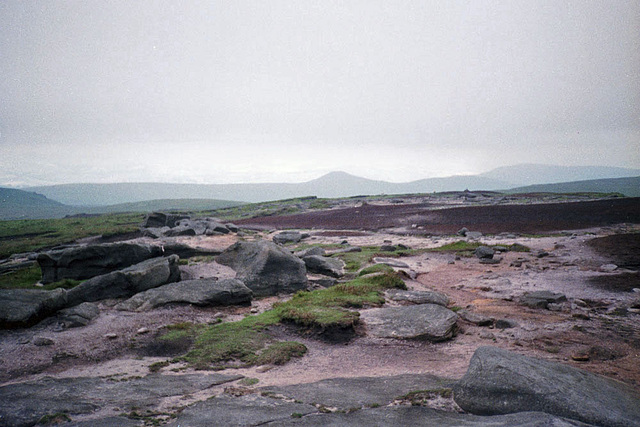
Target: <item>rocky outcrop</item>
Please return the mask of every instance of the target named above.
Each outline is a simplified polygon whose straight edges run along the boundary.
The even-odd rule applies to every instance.
[[[252,292],[240,280],[234,279],[217,280],[213,279],[198,279],[168,284],[139,293],[116,306],[116,309],[132,311],[146,311],[161,306],[174,303],[189,304],[200,306],[214,306],[223,305],[250,304],[252,297]]]
[[[435,342],[451,339],[457,330],[456,323],[458,316],[453,312],[437,304],[422,304],[413,306],[389,307],[369,310],[361,312],[360,318],[366,325],[368,334],[376,337],[406,339],[424,339]]]
[[[225,426],[255,426],[268,424],[277,425],[292,419],[292,416],[299,417],[317,412],[317,408],[311,405],[267,397],[256,394],[250,394],[245,396],[235,397],[223,395],[196,404],[181,412],[171,426],[210,426],[214,425]]]
[[[162,398],[187,394],[207,389],[215,385],[221,384],[239,379],[242,375],[208,374],[210,375],[195,374],[175,376],[151,375],[141,378],[134,378],[124,381],[114,381],[107,378],[88,377],[55,379],[48,377],[33,381],[8,385],[0,387],[0,424],[8,426],[32,426],[37,424],[43,416],[66,413],[72,420],[77,416],[91,414],[100,409],[118,407],[120,413],[135,410],[142,411],[156,408]],[[100,424],[87,424],[95,426]]]
[[[39,254],[37,259],[42,271],[42,283],[46,284],[68,278],[69,279],[82,280],[109,273],[141,262],[162,255],[161,247],[129,243],[109,243],[106,244],[83,246],[47,252]]]
[[[636,391],[625,384],[565,365],[524,356],[494,347],[482,347],[477,350],[472,358],[467,373],[454,387],[454,399],[461,408],[470,413],[481,415],[506,414],[527,411],[542,411],[550,414],[601,426],[640,426],[640,399]]]
[[[494,254],[494,250],[491,248],[487,246],[481,246],[477,248],[476,248],[474,252],[474,254],[477,258],[482,259],[493,259]]]
[[[283,293],[291,293],[306,288],[307,283],[306,270],[304,262],[276,244],[268,241],[260,241],[256,242],[237,242],[215,259],[218,263],[229,266],[237,272],[236,277],[252,290],[255,296],[268,296]]]
[[[124,269],[90,279],[84,282],[67,292],[67,306],[73,306],[85,302],[98,301],[104,299],[129,297],[137,293],[169,283],[180,281],[180,272],[178,266],[178,256],[173,255],[168,257],[154,258]]]
[[[324,256],[326,255],[326,250],[321,247],[315,246],[301,251],[295,252],[294,251],[294,255],[300,258],[302,258],[313,255]]]
[[[62,289],[57,289],[52,291],[40,290],[8,289],[10,290],[0,290],[0,328],[11,328],[28,327],[53,314],[57,311],[65,307],[67,303],[67,298],[66,291]]]
[[[450,301],[447,295],[439,292],[431,291],[412,291],[396,289],[391,289],[385,292],[389,300],[400,302],[405,302],[413,304],[436,304],[445,307],[449,304]]]
[[[142,232],[144,236],[155,238],[168,237],[208,235],[220,235],[239,231],[235,225],[231,224],[224,225],[214,218],[204,218],[192,219],[190,216],[169,214],[155,212],[148,215],[142,226]]]
[[[187,215],[178,214],[174,214],[159,212],[154,212],[147,215],[143,223],[142,227],[147,228],[158,228],[167,227],[172,228],[176,226],[177,222],[181,220],[191,218]]]
[[[345,265],[343,261],[337,258],[329,258],[317,255],[312,255],[302,258],[309,272],[325,275],[337,278],[344,276],[344,267]]]

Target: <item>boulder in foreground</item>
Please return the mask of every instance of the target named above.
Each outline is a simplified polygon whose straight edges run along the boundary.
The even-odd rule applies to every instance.
[[[252,290],[255,296],[270,296],[282,293],[291,293],[306,288],[307,284],[306,268],[304,262],[283,248],[271,242],[264,241],[256,242],[236,242],[216,258],[217,262],[235,270],[237,274],[236,278],[242,281],[248,288]]]
[[[162,249],[156,246],[128,243],[110,243],[104,244],[75,247],[38,254],[37,260],[42,270],[42,284],[55,282],[64,279],[82,280],[109,273],[141,262],[162,255]]]
[[[467,373],[454,387],[454,399],[461,408],[470,413],[481,415],[505,414],[528,411],[539,411],[600,426],[640,426],[640,396],[628,385],[569,366],[525,356],[494,347],[480,347],[473,356]]]
[[[121,310],[138,311],[146,311],[167,304],[174,303],[193,304],[199,306],[207,306],[249,304],[252,298],[252,292],[240,280],[234,279],[218,280],[209,278],[205,279],[189,280],[165,285],[142,292],[119,304],[116,308]]]
[[[50,291],[44,290],[10,289],[8,290],[0,290],[0,328],[13,328],[28,327],[53,314],[57,311],[65,307],[67,303],[67,298],[66,291],[62,289],[57,289]]]
[[[411,306],[388,307],[363,311],[360,318],[366,324],[369,334],[376,337],[406,339],[423,339],[434,342],[447,340],[453,337],[457,329],[456,323],[458,316],[453,312],[444,307],[434,304],[423,304]]]
[[[67,292],[68,306],[73,306],[85,302],[91,302],[105,299],[129,297],[143,291],[180,280],[180,271],[178,265],[178,255],[151,259],[119,271],[95,277],[84,282]]]

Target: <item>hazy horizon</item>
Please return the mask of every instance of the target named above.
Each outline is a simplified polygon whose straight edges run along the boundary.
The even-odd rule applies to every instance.
[[[145,182],[212,183],[306,182],[333,171],[343,171],[364,178],[404,183],[427,178],[484,173],[498,167],[528,163],[570,166],[606,166],[640,169],[640,3],[633,1],[502,2],[370,1],[191,1],[182,6],[171,0],[34,2],[6,0],[0,6],[0,186],[18,187],[69,183]]]

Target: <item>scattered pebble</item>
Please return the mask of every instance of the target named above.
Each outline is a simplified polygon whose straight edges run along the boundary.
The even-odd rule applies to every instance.
[[[115,333],[108,333],[104,335],[104,337],[110,339],[114,339],[118,337],[119,336]]]
[[[36,337],[33,342],[34,345],[39,346],[49,346],[54,344],[54,342],[52,339],[44,337]]]
[[[137,334],[145,334],[149,332],[149,329],[145,327],[141,327],[141,328],[137,330]]]

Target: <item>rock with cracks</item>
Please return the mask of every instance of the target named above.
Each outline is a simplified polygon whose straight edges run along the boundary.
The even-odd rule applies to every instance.
[[[178,266],[178,256],[172,255],[168,257],[151,259],[119,271],[95,277],[84,282],[67,292],[68,306],[73,306],[85,302],[91,302],[105,299],[129,297],[143,291],[180,280],[180,272]]]
[[[406,339],[423,339],[435,342],[447,340],[453,337],[457,329],[456,324],[458,316],[453,312],[439,305],[431,304],[421,304],[412,306],[388,307],[363,311],[360,318],[366,325],[369,334],[376,337]]]
[[[162,249],[159,247],[140,244],[126,243],[105,244],[76,247],[42,253],[38,255],[37,259],[42,271],[42,283],[45,284],[67,279],[82,280],[105,274],[134,265],[151,258],[162,256]]]
[[[572,367],[548,361],[525,356],[494,347],[480,347],[473,356],[467,372],[454,388],[454,399],[461,408],[470,413],[481,415],[506,414],[527,411],[539,411],[600,426],[640,426],[640,398],[635,390],[625,384]]]
[[[344,276],[344,268],[345,264],[342,260],[335,258],[329,258],[317,255],[312,255],[302,258],[309,272],[326,275],[337,278]]]
[[[67,295],[65,290],[61,289],[56,289],[51,291],[43,290],[7,289],[9,290],[0,290],[0,328],[12,328],[29,327],[49,316],[53,314],[67,305]]]
[[[147,311],[157,307],[172,303],[191,304],[199,306],[216,306],[223,305],[250,304],[252,297],[252,292],[240,280],[234,279],[218,280],[210,278],[206,279],[190,280],[165,285],[139,293],[116,306],[116,309],[132,311]]]
[[[396,289],[391,289],[385,292],[389,300],[400,302],[404,302],[414,304],[436,304],[445,307],[449,304],[450,300],[448,296],[440,292],[430,291],[412,291]]]
[[[242,281],[257,297],[277,295],[283,293],[291,293],[306,288],[307,284],[306,268],[304,262],[273,242],[263,241],[257,242],[237,242],[216,258],[216,262],[230,267],[236,271],[236,278]]]

